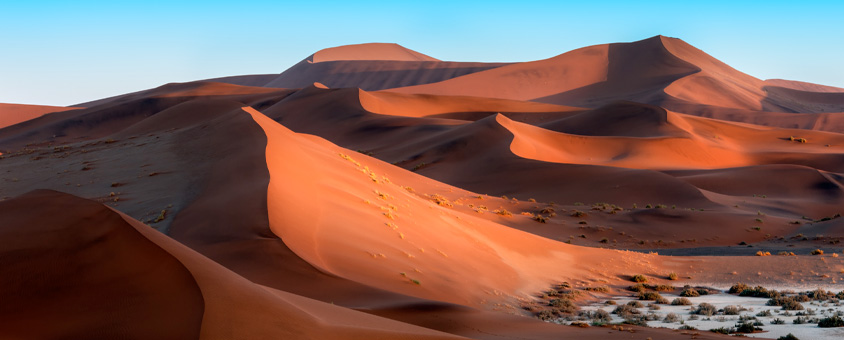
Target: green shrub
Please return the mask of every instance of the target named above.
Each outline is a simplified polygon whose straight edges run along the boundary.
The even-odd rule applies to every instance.
[[[844,327],[844,319],[843,319],[837,315],[834,315],[834,316],[821,319],[818,323],[818,327],[826,328],[839,327]]]
[[[755,331],[761,331],[762,329],[758,327],[754,326],[755,325],[751,322],[744,322],[740,323],[737,323],[735,327],[735,333],[752,333]]]

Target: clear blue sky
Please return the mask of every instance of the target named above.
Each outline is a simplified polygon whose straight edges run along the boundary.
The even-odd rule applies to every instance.
[[[182,1],[175,4],[170,1],[22,1],[0,0],[0,102],[58,105],[68,105],[170,83],[239,74],[279,73],[319,49],[338,45],[369,42],[393,42],[443,60],[470,61],[525,61],[542,59],[588,45],[639,40],[659,34],[680,38],[744,72],[760,78],[786,78],[844,87],[844,1],[704,1],[607,1],[603,2],[523,1],[420,1],[416,2],[338,1]]]

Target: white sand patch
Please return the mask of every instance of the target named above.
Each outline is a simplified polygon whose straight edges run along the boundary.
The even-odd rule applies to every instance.
[[[744,297],[727,294],[713,294],[697,297],[687,298],[695,305],[691,306],[683,306],[661,305],[659,310],[651,310],[646,306],[653,301],[640,301],[645,307],[637,309],[644,314],[656,313],[661,321],[648,321],[648,326],[652,327],[677,329],[684,325],[688,325],[696,328],[701,331],[724,327],[729,328],[735,326],[739,321],[740,316],[753,316],[765,324],[760,326],[764,332],[759,333],[745,334],[749,337],[776,338],[790,333],[801,339],[816,339],[823,340],[844,339],[844,328],[821,328],[814,324],[793,324],[797,312],[807,313],[810,309],[816,313],[808,318],[822,318],[831,316],[838,311],[844,312],[844,305],[830,302],[806,302],[802,303],[805,309],[801,311],[787,311],[791,316],[783,315],[787,312],[776,306],[766,306],[767,298]],[[692,310],[699,304],[705,302],[713,305],[720,309],[730,305],[746,309],[737,315],[714,315],[710,317],[703,315],[697,315],[698,320],[693,320]],[[582,307],[582,310],[591,311],[602,309],[610,313],[618,306],[614,305],[593,304]],[[668,323],[662,321],[667,313],[675,313],[684,321]],[[614,298],[619,306],[636,299],[630,298]],[[765,310],[770,310],[773,316],[756,316],[756,314]],[[677,295],[661,294],[670,301],[678,297]],[[624,320],[612,313],[613,322],[620,322]],[[784,320],[784,324],[770,324],[773,319]]]

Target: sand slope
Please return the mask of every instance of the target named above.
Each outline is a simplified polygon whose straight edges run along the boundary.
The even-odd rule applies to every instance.
[[[66,107],[44,106],[35,105],[9,104],[0,103],[0,129],[39,117],[48,113],[65,111],[79,109],[78,107]]]
[[[94,202],[52,191],[37,191],[0,204],[0,212],[7,223],[3,225],[4,242],[1,254],[6,288],[13,284],[13,289],[5,289],[2,315],[6,321],[0,330],[4,337],[53,338],[81,337],[92,338],[138,337],[167,339],[216,339],[272,337],[293,337],[301,339],[446,339],[456,337],[376,317],[279,291],[258,286],[142,224]],[[36,276],[25,274],[34,270],[41,274]],[[51,327],[42,327],[49,318]]]
[[[631,274],[647,274],[653,284],[728,286],[735,282],[831,287],[844,280],[841,257],[807,255],[816,248],[839,253],[844,199],[844,97],[835,88],[789,81],[764,81],[745,75],[679,39],[658,36],[637,42],[591,46],[540,61],[503,64],[444,62],[394,44],[349,45],[319,51],[281,74],[238,76],[163,86],[86,103],[81,109],[5,106],[33,118],[0,128],[0,247],[0,283],[1,315],[0,337],[23,338],[287,338],[398,339],[470,337],[484,339],[631,338],[688,338],[692,333],[637,328],[622,333],[608,328],[574,328],[536,321],[525,308],[556,283],[567,282],[587,300],[603,301],[608,295],[584,288],[608,285],[614,294],[627,294]],[[759,251],[793,251],[799,256],[752,256]],[[667,281],[668,272],[679,273],[679,281]],[[48,317],[56,327],[38,327]]]

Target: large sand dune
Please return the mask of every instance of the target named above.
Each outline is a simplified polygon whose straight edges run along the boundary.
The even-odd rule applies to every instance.
[[[543,60],[517,63],[445,62],[394,44],[363,44],[322,49],[280,74],[248,75],[170,84],[65,108],[0,104],[0,287],[0,338],[152,338],[441,339],[462,337],[488,339],[721,338],[715,333],[630,327],[565,327],[533,318],[552,301],[548,290],[566,281],[583,304],[628,294],[631,274],[647,274],[651,283],[725,288],[738,281],[792,288],[836,287],[844,279],[842,258],[828,253],[842,251],[844,200],[844,89],[786,80],[761,80],[738,71],[679,39],[658,36],[636,42],[590,46]],[[757,251],[789,254],[797,256],[754,256]],[[810,256],[813,249],[824,249],[828,255]]]

